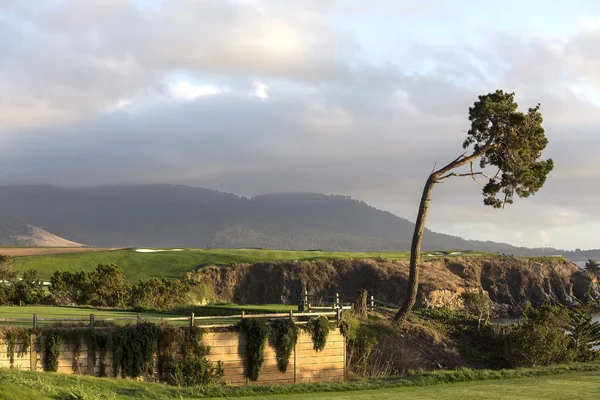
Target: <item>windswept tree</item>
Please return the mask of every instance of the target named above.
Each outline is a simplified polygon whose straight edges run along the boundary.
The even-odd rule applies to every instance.
[[[407,317],[416,301],[419,279],[419,269],[422,239],[433,189],[436,184],[452,177],[470,177],[481,185],[485,205],[495,208],[502,208],[507,204],[512,204],[515,195],[522,198],[535,194],[544,184],[548,174],[553,168],[552,159],[542,160],[541,155],[548,142],[542,124],[542,117],[539,104],[524,113],[517,110],[518,106],[514,99],[514,93],[507,93],[500,90],[480,97],[469,110],[469,119],[471,126],[463,145],[465,152],[445,166],[432,172],[426,182],[421,199],[411,246],[410,266],[407,292],[403,304],[393,319],[398,323],[402,323]],[[463,166],[462,171],[455,171]]]

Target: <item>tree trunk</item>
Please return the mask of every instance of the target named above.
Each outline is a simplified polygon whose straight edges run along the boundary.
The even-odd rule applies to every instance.
[[[359,294],[356,300],[354,309],[357,314],[362,316],[366,316],[367,314],[367,290],[363,289],[359,291]]]
[[[407,292],[403,304],[397,313],[394,318],[394,322],[401,325],[406,319],[416,301],[419,279],[419,268],[423,235],[428,211],[430,206],[432,190],[437,180],[439,170],[429,176],[424,188],[421,199],[411,246],[410,263]]]

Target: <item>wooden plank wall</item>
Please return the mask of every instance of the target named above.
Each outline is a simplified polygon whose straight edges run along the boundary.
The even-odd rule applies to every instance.
[[[286,373],[282,373],[278,370],[274,345],[271,337],[267,342],[264,355],[264,362],[260,372],[258,381],[253,382],[246,379],[247,365],[246,336],[237,332],[219,332],[205,333],[203,337],[204,344],[210,346],[211,350],[208,358],[212,361],[222,361],[224,370],[223,382],[232,385],[263,384],[280,384],[308,382],[335,381],[343,381],[345,374],[345,338],[340,333],[338,328],[329,333],[326,348],[321,353],[314,350],[312,340],[309,334],[301,331],[295,350],[290,358],[288,369]],[[43,371],[43,349],[32,340],[34,351],[19,355],[20,343],[17,344],[17,350],[12,367],[7,352],[7,343],[0,344],[0,368],[13,368],[21,370]],[[88,374],[92,366],[88,364],[88,351],[86,343],[82,343],[80,347],[80,354],[77,359],[70,346],[65,343],[60,345],[60,352],[58,372],[68,374]],[[112,356],[110,352],[106,355],[105,362],[106,374],[112,376]],[[99,354],[97,354],[94,370],[94,375],[99,375],[100,365]]]

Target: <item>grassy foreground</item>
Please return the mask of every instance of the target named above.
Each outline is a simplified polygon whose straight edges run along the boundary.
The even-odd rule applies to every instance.
[[[30,269],[38,270],[39,277],[47,281],[55,270],[71,271],[92,270],[100,263],[115,263],[123,268],[127,279],[133,282],[151,277],[183,278],[186,272],[210,265],[227,265],[233,263],[248,263],[262,261],[308,260],[320,260],[346,258],[354,258],[358,259],[380,257],[391,260],[407,259],[410,252],[332,252],[242,249],[184,249],[180,251],[165,251],[150,253],[137,252],[135,248],[119,250],[64,254],[54,254],[16,257],[16,269],[20,272]],[[473,256],[481,253],[468,253]]]
[[[0,369],[0,398],[8,400],[37,399],[182,399],[254,396],[255,399],[363,399],[473,399],[595,399],[600,398],[600,363],[591,363],[531,369],[493,371],[463,369],[455,371],[437,372],[385,380],[364,380],[341,383],[325,383],[273,386],[228,387],[222,386],[182,388],[169,387],[165,385],[116,379],[29,372]]]

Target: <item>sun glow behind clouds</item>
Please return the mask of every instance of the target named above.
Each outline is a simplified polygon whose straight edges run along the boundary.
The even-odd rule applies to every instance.
[[[190,101],[202,96],[214,95],[222,93],[221,89],[215,86],[206,84],[196,85],[186,81],[180,81],[173,84],[169,87],[169,91],[171,96],[176,99],[186,100]]]

